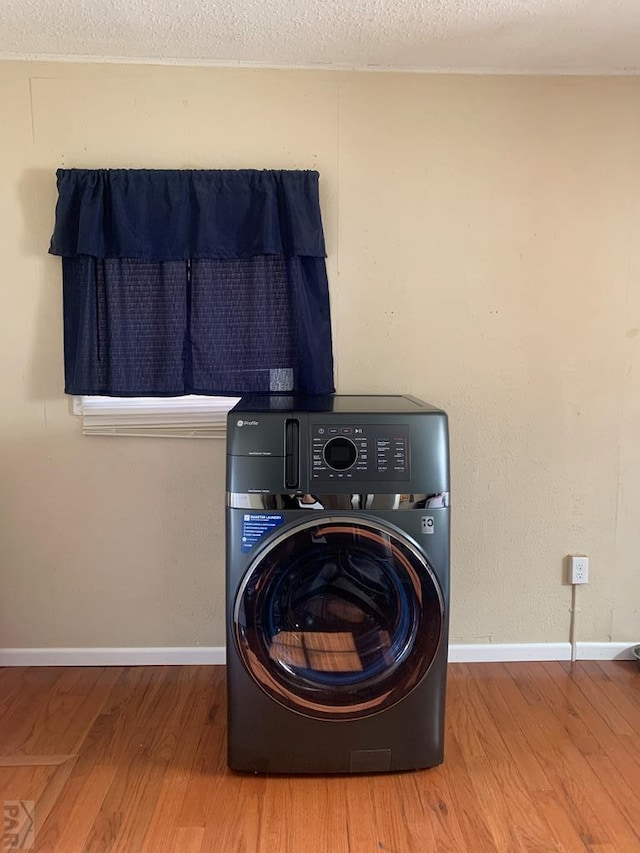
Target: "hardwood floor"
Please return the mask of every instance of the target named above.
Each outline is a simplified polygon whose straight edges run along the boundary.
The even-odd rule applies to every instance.
[[[5,850],[14,849],[10,832],[29,829],[27,815],[34,803],[35,831],[24,838],[34,851],[157,853],[390,853],[542,851],[640,852],[640,671],[633,662],[577,663],[450,664],[445,765],[417,773],[350,777],[265,777],[237,775],[226,769],[224,669],[220,667],[0,668],[0,801],[5,801]]]

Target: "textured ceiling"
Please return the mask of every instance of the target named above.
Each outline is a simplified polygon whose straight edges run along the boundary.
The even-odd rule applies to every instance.
[[[209,0],[70,0],[2,0],[0,7],[0,57],[15,58],[143,60],[168,62],[284,66],[544,73],[640,73],[640,0]]]

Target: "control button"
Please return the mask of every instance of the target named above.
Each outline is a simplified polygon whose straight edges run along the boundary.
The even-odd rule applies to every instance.
[[[325,431],[324,428],[319,428],[318,430],[318,434],[323,435],[324,435]]]
[[[339,429],[334,427],[332,428],[328,428],[328,434],[333,435],[335,435],[339,433]]]
[[[347,427],[349,428],[343,428],[341,429],[341,433],[344,435],[351,435],[353,431],[351,427]]]

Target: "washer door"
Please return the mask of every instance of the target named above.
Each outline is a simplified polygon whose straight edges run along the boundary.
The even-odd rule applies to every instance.
[[[433,572],[421,551],[399,532],[380,523],[345,516],[306,521],[277,536],[258,554],[245,575],[234,605],[234,636],[245,666],[261,688],[280,704],[307,716],[324,719],[353,719],[376,713],[395,704],[410,692],[428,671],[440,644],[444,622],[443,597]]]

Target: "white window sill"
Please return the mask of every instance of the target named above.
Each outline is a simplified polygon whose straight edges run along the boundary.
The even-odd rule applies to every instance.
[[[77,396],[73,398],[73,414],[82,418],[83,435],[109,435],[147,437],[197,438],[224,438],[226,434],[226,419],[228,411],[238,402],[239,397],[210,397],[194,395],[179,397],[157,398],[153,397],[129,398],[94,396]]]

